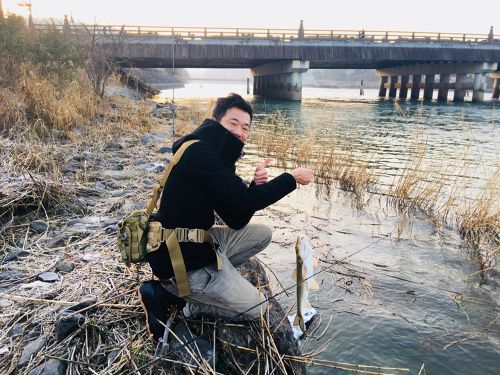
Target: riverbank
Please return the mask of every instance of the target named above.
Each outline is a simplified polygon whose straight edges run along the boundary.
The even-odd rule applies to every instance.
[[[72,130],[74,137],[48,143],[35,139],[28,143],[23,139],[2,139],[2,171],[9,172],[0,194],[0,206],[9,208],[3,211],[1,285],[2,323],[0,370],[24,374],[48,358],[56,359],[76,370],[93,363],[99,371],[114,373],[129,371],[153,358],[156,350],[145,330],[142,312],[134,292],[139,281],[151,278],[148,266],[128,270],[121,264],[115,238],[117,222],[130,210],[143,208],[152,186],[171,157],[172,130],[169,114],[154,104],[141,103],[134,118],[118,127],[115,121],[134,111],[135,105],[123,98],[109,101],[110,109],[99,123],[101,127],[87,136]],[[455,231],[437,227],[423,214],[403,216],[384,198],[362,197],[362,207],[358,208],[355,194],[344,191],[334,184],[330,187],[329,200],[310,198],[317,195],[316,188],[300,188],[282,201],[258,213],[254,220],[273,227],[273,242],[259,257],[266,266],[272,287],[284,308],[293,311],[295,298],[292,274],[295,267],[294,242],[300,233],[308,234],[322,265],[320,292],[311,294],[311,301],[322,315],[318,342],[313,338],[301,349],[310,355],[323,350],[316,358],[357,364],[405,368],[417,373],[421,366],[442,371],[460,367],[463,349],[486,374],[498,349],[494,336],[498,322],[495,317],[500,297],[495,267],[482,273],[468,261],[462,240]],[[276,176],[284,171],[279,150],[263,138],[256,137],[238,167],[240,175],[248,181],[268,150],[274,157],[269,174]],[[208,103],[198,104],[194,101],[178,107],[177,131],[199,122],[199,118],[206,117]],[[73,315],[74,331],[58,341],[55,328],[69,306],[78,310],[87,309]],[[30,342],[37,353],[27,367],[17,368],[23,352]],[[301,142],[303,157],[314,143]],[[266,114],[255,121],[273,123]],[[321,373],[321,366],[309,368],[309,373]],[[291,147],[281,152],[296,152],[297,148]],[[386,355],[376,350],[382,344]],[[20,185],[24,194],[17,194]]]
[[[64,137],[47,144],[36,139],[31,140],[2,138],[2,187],[0,191],[2,262],[0,269],[0,302],[3,313],[0,317],[2,328],[0,344],[0,372],[26,374],[49,359],[58,361],[62,368],[82,369],[88,364],[99,370],[114,373],[130,371],[154,358],[156,347],[145,330],[143,315],[136,296],[138,282],[152,278],[148,265],[129,269],[123,266],[116,243],[117,223],[130,211],[144,208],[153,184],[157,181],[171,158],[172,129],[170,121],[166,122],[153,103],[139,105],[141,116],[148,116],[148,122],[125,129],[113,121],[122,113],[132,113],[136,104],[125,98],[109,98],[112,112],[106,114],[98,133],[80,134],[70,139]],[[272,244],[261,257],[272,280],[273,291],[279,291],[284,282],[281,278],[293,272],[295,266],[294,241],[301,222],[290,225],[288,216],[293,212],[285,208],[270,209],[258,214],[255,220],[281,230],[275,236]],[[272,270],[279,265],[287,265],[284,269]]]

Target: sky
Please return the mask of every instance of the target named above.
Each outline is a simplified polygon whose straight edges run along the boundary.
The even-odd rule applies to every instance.
[[[55,18],[62,19],[66,13],[77,22],[123,25],[187,26],[194,27],[283,28],[296,29],[303,19],[305,29],[316,29],[339,30],[343,29],[362,30],[450,32],[487,34],[492,25],[496,35],[500,35],[500,0],[481,0],[465,3],[454,0],[422,0],[415,2],[396,0],[385,1],[379,0],[349,0],[345,1],[321,0],[294,1],[290,0],[259,0],[239,1],[205,0],[201,1],[189,0],[174,1],[162,0],[32,0],[33,18]],[[3,0],[4,11],[24,15],[28,14],[27,8],[17,5],[30,0]]]

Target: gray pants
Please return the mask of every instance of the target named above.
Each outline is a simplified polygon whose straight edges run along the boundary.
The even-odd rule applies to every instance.
[[[265,300],[264,295],[245,279],[235,268],[251,257],[263,250],[270,243],[272,232],[267,226],[260,224],[249,224],[240,230],[235,230],[225,226],[215,226],[208,230],[213,239],[219,246],[219,250],[222,263],[222,271],[217,271],[216,265],[210,265],[194,271],[188,272],[188,279],[192,294],[185,298],[187,303],[184,311],[187,316],[203,314],[233,318],[242,313],[239,319],[257,319],[261,313],[267,311],[267,302],[258,305]],[[162,285],[170,292],[177,295],[177,288],[173,279],[162,281]]]

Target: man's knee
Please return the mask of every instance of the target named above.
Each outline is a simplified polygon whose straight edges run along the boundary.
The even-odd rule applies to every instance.
[[[255,232],[256,237],[259,239],[260,245],[262,249],[268,246],[271,241],[272,237],[272,230],[267,226],[263,224],[253,224],[253,228]]]

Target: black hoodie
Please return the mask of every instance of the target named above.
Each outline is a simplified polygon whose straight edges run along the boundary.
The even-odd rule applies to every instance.
[[[173,169],[163,190],[159,209],[153,220],[161,221],[163,228],[199,228],[207,230],[214,225],[214,212],[215,210],[228,226],[234,229],[240,229],[247,225],[255,212],[268,206],[284,197],[296,188],[295,178],[286,172],[264,184],[247,186],[235,173],[235,163],[241,155],[244,144],[216,121],[207,119],[195,131],[173,143],[174,154],[184,142],[193,139],[201,140],[189,146],[179,162]],[[186,267],[188,271],[203,267],[216,261],[215,255],[209,244],[180,243]],[[158,250],[148,255],[148,260],[155,275],[163,280],[173,276],[172,266],[164,242]]]

